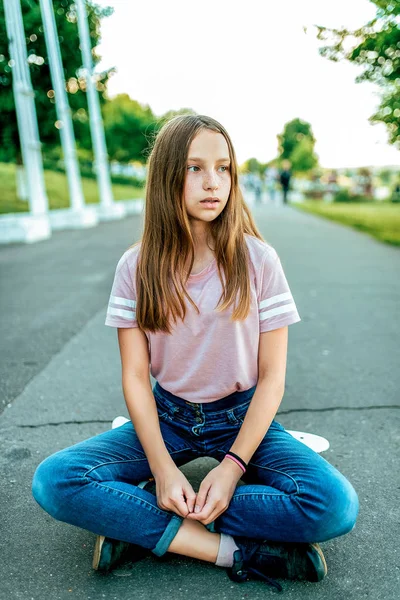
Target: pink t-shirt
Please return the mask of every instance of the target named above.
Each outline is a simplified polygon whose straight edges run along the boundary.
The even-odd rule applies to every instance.
[[[250,235],[246,235],[250,261],[251,308],[248,317],[243,321],[230,321],[233,306],[221,313],[215,311],[222,289],[215,260],[199,273],[189,276],[186,290],[200,310],[199,315],[186,299],[187,311],[185,320],[172,325],[172,334],[145,332],[149,343],[150,363],[151,374],[162,387],[173,394],[193,403],[210,403],[234,392],[247,390],[256,384],[258,379],[258,349],[260,333],[280,328],[301,321],[277,253],[270,245]],[[106,318],[106,325],[119,328],[139,327],[136,320],[136,295],[135,274],[140,244],[125,252],[117,266]]]

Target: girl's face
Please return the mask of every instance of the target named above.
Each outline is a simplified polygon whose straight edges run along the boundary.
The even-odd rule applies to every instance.
[[[221,133],[205,129],[199,132],[193,140],[189,148],[186,177],[184,187],[184,202],[190,220],[208,223],[214,220],[223,210],[228,200],[231,187],[230,159],[228,145],[224,137]]]

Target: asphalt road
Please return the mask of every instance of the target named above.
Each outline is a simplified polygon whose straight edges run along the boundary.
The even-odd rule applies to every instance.
[[[49,454],[107,429],[115,414],[126,414],[120,386],[120,370],[115,331],[102,325],[115,266],[123,251],[140,236],[141,218],[137,216],[88,230],[56,233],[50,240],[32,245],[17,245],[0,248],[1,403],[4,409],[0,419],[1,527],[0,600],[115,599],[174,600],[191,596],[201,599],[261,599],[275,593],[262,582],[232,583],[222,569],[173,555],[161,562],[151,557],[133,565],[128,564],[104,577],[91,570],[94,535],[51,519],[36,505],[29,491],[35,466]],[[332,447],[323,455],[349,478],[360,496],[360,514],[356,529],[345,537],[323,544],[330,572],[322,584],[284,583],[286,598],[300,600],[307,598],[397,600],[399,585],[399,423],[400,391],[398,306],[400,297],[399,250],[382,244],[365,235],[286,207],[261,206],[253,209],[263,236],[278,250],[303,322],[291,327],[286,391],[278,419],[288,428],[318,433],[328,438]],[[196,486],[212,463],[206,458],[186,466],[184,470]]]

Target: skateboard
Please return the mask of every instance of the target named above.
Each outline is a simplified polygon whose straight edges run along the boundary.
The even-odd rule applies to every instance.
[[[310,433],[291,430],[286,431],[296,439],[304,444],[316,452],[319,453],[323,452],[329,449],[330,445],[328,440],[321,436],[314,434]],[[130,420],[125,417],[121,416],[117,416],[112,423],[112,430],[123,425]]]
[[[304,444],[316,452],[319,453],[323,452],[329,449],[330,445],[328,440],[321,436],[315,434],[304,432],[289,430],[285,430],[290,434],[296,439]]]

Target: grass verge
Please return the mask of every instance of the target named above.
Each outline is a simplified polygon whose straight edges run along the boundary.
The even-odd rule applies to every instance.
[[[369,234],[381,241],[390,244],[400,246],[400,204],[395,204],[386,202],[366,203],[327,203],[307,201],[308,202],[292,204],[292,206],[301,210],[338,222]]]
[[[8,163],[0,163],[0,183],[1,187],[0,202],[0,214],[21,212],[25,212],[29,211],[29,207],[28,202],[19,200],[16,194],[16,168],[14,164]],[[67,180],[66,175],[59,172],[44,170],[45,183],[50,209],[65,208],[69,207],[69,198]],[[138,198],[144,198],[144,190],[130,185],[112,184],[114,199],[120,201]],[[82,178],[83,192],[86,204],[99,203],[98,189],[96,180],[88,178]]]

